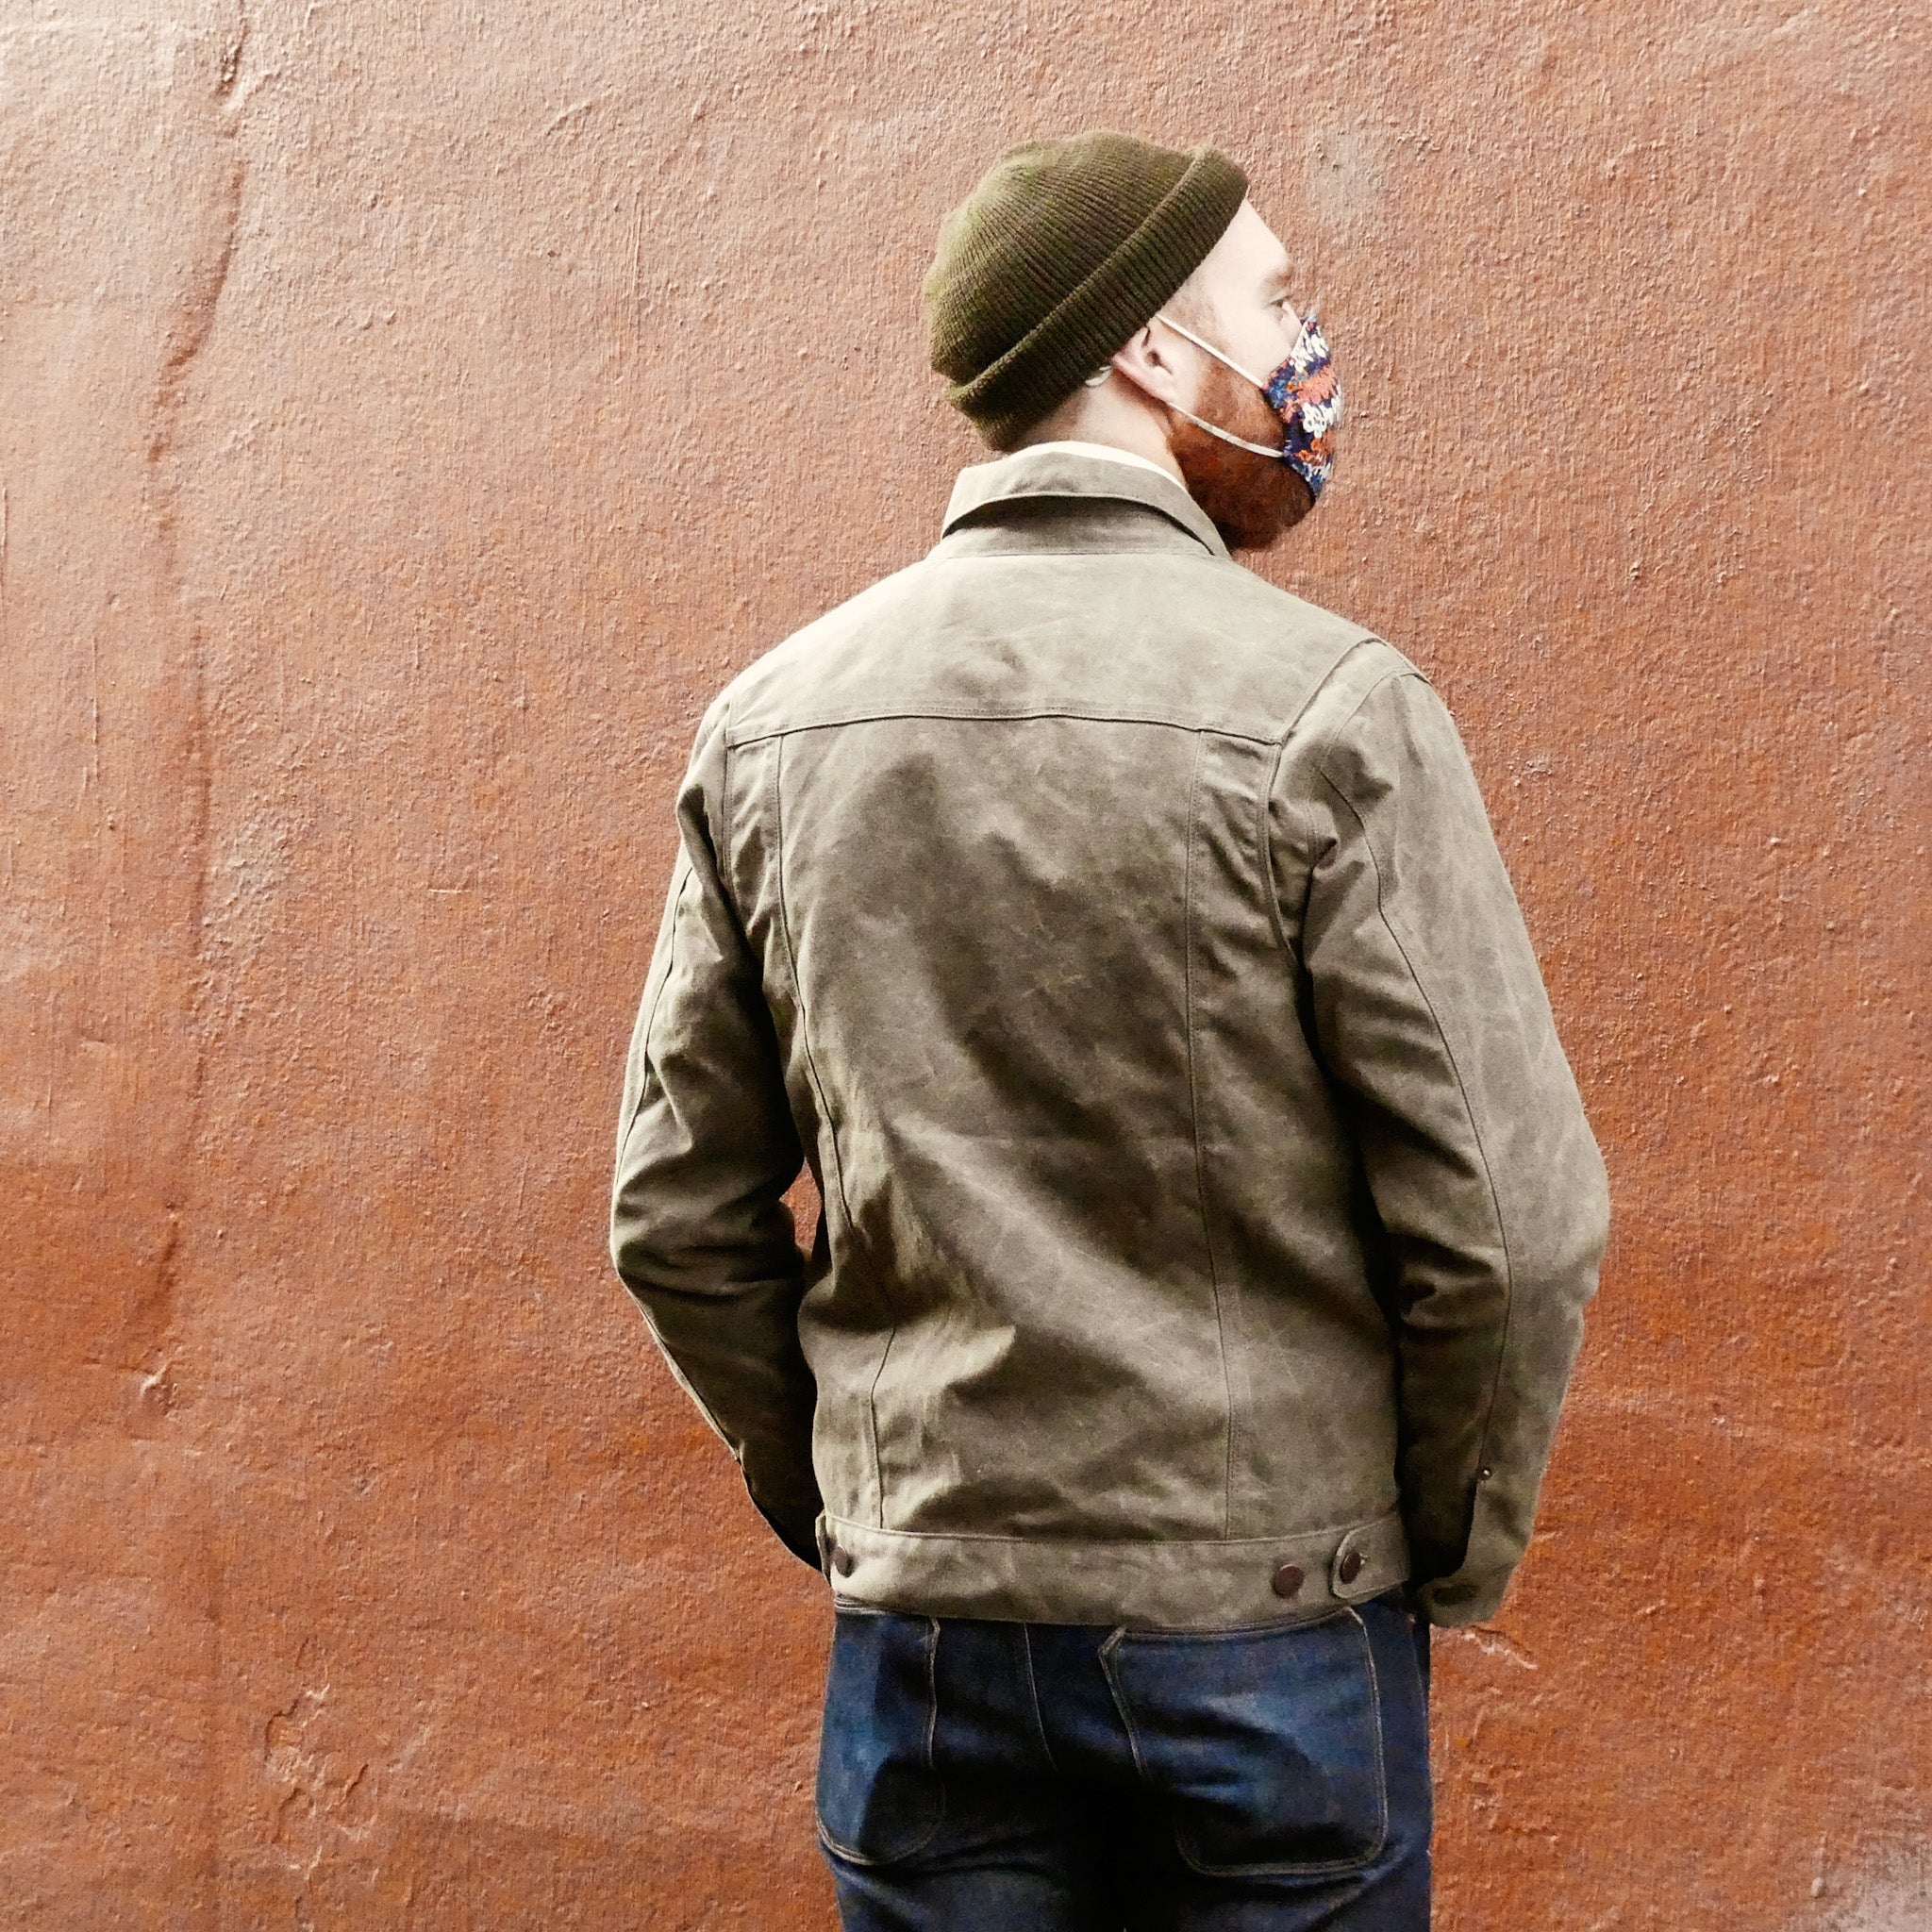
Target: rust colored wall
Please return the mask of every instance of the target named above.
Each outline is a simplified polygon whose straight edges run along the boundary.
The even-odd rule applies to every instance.
[[[1910,910],[1924,895],[1927,71],[1923,13],[1875,0],[1156,7],[1069,0],[976,11],[909,0],[608,8],[575,0],[18,0],[0,16],[0,1062],[7,1217],[0,1530],[0,1922],[32,1927],[826,1926],[808,1804],[826,1614],[816,1582],[765,1537],[607,1270],[602,1227],[620,1060],[674,847],[668,809],[692,724],[714,688],[795,625],[924,548],[969,439],[923,367],[915,290],[939,217],[1008,140],[1104,123],[1227,145],[1322,294],[1355,409],[1335,489],[1267,573],[1385,631],[1437,675],[1472,743],[1612,1170],[1618,1227],[1536,1550],[1496,1627],[1441,1641],[1441,1923],[1448,1931],[1898,1932],[1932,1916],[1924,1250]]]

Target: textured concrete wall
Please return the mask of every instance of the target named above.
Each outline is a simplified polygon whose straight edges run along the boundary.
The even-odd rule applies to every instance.
[[[674,849],[668,808],[692,723],[718,684],[794,625],[924,548],[969,439],[923,367],[915,288],[939,217],[1007,141],[1102,123],[1230,147],[1324,301],[1355,409],[1334,490],[1266,572],[1386,633],[1433,673],[1464,723],[1609,1161],[1620,1218],[1537,1548],[1496,1627],[1441,1641],[1441,1924],[1450,1931],[1898,1932],[1932,1916],[1925,1224],[1913,1007],[1924,898],[1928,84],[1924,11],[1870,0],[1160,7],[1100,0],[969,10],[916,0],[606,8],[571,0],[13,0],[0,14],[0,1057],[6,1221],[0,1445],[0,1922],[32,1927],[825,1926],[808,1804],[826,1612],[817,1582],[766,1539],[607,1270],[602,1225],[620,1058]]]

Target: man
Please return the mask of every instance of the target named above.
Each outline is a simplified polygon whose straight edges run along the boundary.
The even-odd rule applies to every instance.
[[[682,847],[634,1038],[620,1133],[612,1253],[680,1380],[739,1459],[753,1500],[792,1551],[828,1573],[837,1607],[818,1785],[819,1824],[847,1926],[872,1928],[1414,1928],[1428,1915],[1427,1628],[1490,1615],[1521,1556],[1607,1229],[1604,1176],[1467,760],[1431,686],[1388,643],[1242,570],[1229,549],[1264,547],[1312,509],[1332,466],[1341,393],[1321,331],[1293,307],[1289,259],[1225,157],[1098,133],[1011,150],[947,222],[925,287],[936,368],[1000,458],[962,472],[933,551],[799,632],[733,682],[705,717],[678,807]],[[824,1201],[812,1254],[800,1257],[782,1199],[806,1161]]]

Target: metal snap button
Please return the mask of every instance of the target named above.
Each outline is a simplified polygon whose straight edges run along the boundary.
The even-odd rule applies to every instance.
[[[1344,1586],[1352,1585],[1360,1574],[1363,1567],[1363,1558],[1359,1550],[1351,1548],[1341,1557],[1337,1573],[1340,1580]]]
[[[841,1547],[834,1546],[831,1555],[831,1564],[836,1573],[842,1576],[849,1576],[856,1566],[856,1559],[852,1554]]]
[[[1283,1563],[1274,1571],[1271,1583],[1271,1589],[1276,1596],[1286,1600],[1293,1598],[1300,1591],[1305,1580],[1304,1570],[1292,1563]]]

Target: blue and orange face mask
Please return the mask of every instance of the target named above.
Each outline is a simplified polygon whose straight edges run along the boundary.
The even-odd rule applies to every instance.
[[[1311,498],[1318,498],[1334,468],[1334,435],[1342,415],[1342,392],[1328,346],[1310,309],[1286,359],[1265,379],[1254,376],[1216,347],[1162,313],[1156,317],[1260,390],[1284,425],[1284,440],[1279,447],[1250,441],[1172,404],[1180,414],[1215,437],[1257,454],[1286,461],[1307,483]]]

